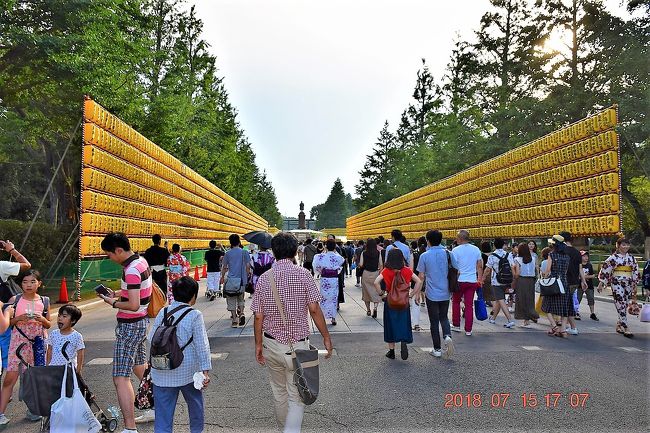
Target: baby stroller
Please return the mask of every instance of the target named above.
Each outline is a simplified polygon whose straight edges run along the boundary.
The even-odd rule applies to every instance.
[[[49,428],[49,419],[51,407],[61,396],[61,388],[65,368],[72,368],[68,366],[32,366],[26,363],[21,352],[26,343],[22,343],[16,350],[16,355],[23,367],[20,377],[19,399],[25,403],[31,413],[41,416],[41,432]],[[80,390],[95,416],[100,423],[104,432],[113,432],[117,429],[118,421],[116,417],[109,417],[98,405],[93,394],[77,372],[77,378]],[[66,383],[66,395],[71,396],[73,388],[73,380],[72,375],[68,373]],[[62,348],[62,355],[69,361],[66,350],[69,343],[67,341]]]

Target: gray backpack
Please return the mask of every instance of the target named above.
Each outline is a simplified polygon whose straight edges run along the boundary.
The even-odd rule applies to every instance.
[[[152,339],[150,352],[151,360],[151,367],[160,370],[172,370],[178,368],[182,363],[184,358],[183,351],[193,340],[193,335],[181,348],[176,334],[177,326],[183,318],[194,309],[186,305],[182,305],[170,311],[165,306],[162,323],[155,331]],[[185,309],[175,321],[173,315],[183,309]]]

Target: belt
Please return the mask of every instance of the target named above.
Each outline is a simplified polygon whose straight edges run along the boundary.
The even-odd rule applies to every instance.
[[[321,276],[325,278],[337,278],[339,274],[339,272],[335,270],[329,269],[323,269],[321,273]]]
[[[274,337],[269,334],[265,332],[263,332],[264,337],[265,337],[272,340],[277,340]],[[302,342],[307,340],[309,338],[307,337],[304,338],[300,340],[295,341],[297,342]]]
[[[618,270],[614,270],[613,273],[614,276],[631,277],[632,277],[632,271]]]

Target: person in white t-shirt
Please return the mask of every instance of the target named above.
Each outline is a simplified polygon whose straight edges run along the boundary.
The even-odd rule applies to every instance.
[[[83,365],[85,344],[82,336],[74,327],[82,315],[81,309],[71,304],[61,306],[58,312],[57,322],[58,328],[50,332],[46,341],[47,345],[46,361],[47,365],[64,365],[68,362],[63,354],[64,345],[66,355],[76,368],[77,372],[81,373]],[[66,342],[70,344],[65,346]]]
[[[460,332],[460,303],[462,298],[465,308],[465,332],[468,337],[472,335],[473,318],[474,314],[473,309],[474,294],[480,286],[479,281],[482,281],[483,269],[483,262],[481,252],[479,248],[469,243],[470,238],[468,230],[460,230],[457,235],[456,241],[457,245],[451,252],[452,266],[458,270],[458,282],[459,290],[452,294],[452,324],[451,331]]]

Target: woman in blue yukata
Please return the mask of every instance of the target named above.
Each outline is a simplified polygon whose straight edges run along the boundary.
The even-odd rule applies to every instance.
[[[326,319],[331,319],[331,324],[336,326],[337,304],[339,291],[338,276],[342,269],[345,259],[336,252],[336,245],[335,240],[330,239],[325,243],[326,251],[314,257],[313,265],[314,271],[321,275],[320,284],[320,291],[323,298],[320,305]]]

